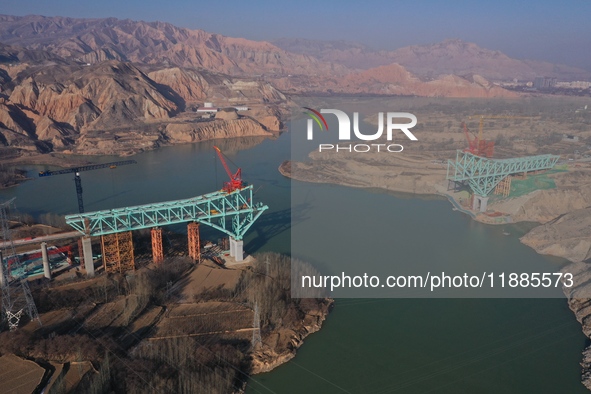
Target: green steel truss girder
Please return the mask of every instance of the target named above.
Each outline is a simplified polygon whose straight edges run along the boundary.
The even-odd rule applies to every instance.
[[[70,215],[65,216],[66,223],[82,234],[96,236],[141,229],[195,221],[212,227],[225,233],[237,240],[241,240],[245,233],[258,218],[269,207],[259,202],[255,204],[253,200],[253,186],[250,185],[242,189],[229,193],[222,191],[215,192],[187,199],[157,203]],[[227,223],[227,218],[231,218],[231,227]]]
[[[480,157],[467,152],[458,150],[455,161],[448,160],[447,173],[447,179],[452,181],[459,182],[467,181],[471,189],[476,195],[485,196],[489,194],[496,186],[499,182],[509,175],[518,173],[549,169],[553,168],[560,156],[552,155],[543,155],[504,159],[492,159]]]

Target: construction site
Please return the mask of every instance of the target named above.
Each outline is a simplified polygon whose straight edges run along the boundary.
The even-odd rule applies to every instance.
[[[287,357],[294,352],[293,343],[322,322],[331,302],[321,299],[296,304],[289,298],[289,258],[274,254],[251,256],[244,253],[243,236],[268,207],[255,199],[254,187],[243,182],[241,168],[230,169],[229,159],[215,146],[216,154],[228,178],[220,190],[186,199],[85,212],[80,172],[131,164],[135,161],[116,162],[40,173],[40,177],[74,173],[79,213],[64,217],[72,230],[31,237],[13,237],[18,231],[15,201],[6,201],[0,206],[1,242],[2,327],[5,332],[0,333],[0,354],[14,354],[22,358],[47,360],[35,363],[22,363],[19,358],[0,357],[0,369],[15,376],[14,387],[21,384],[17,377],[26,374],[38,377],[27,383],[30,388],[47,392],[76,392],[114,385],[127,392],[143,392],[142,379],[150,380],[155,390],[195,392],[207,387],[212,392],[228,392],[243,386],[251,373],[272,368],[277,358]],[[217,237],[211,240],[201,238],[204,225]],[[186,224],[186,233],[177,231],[180,224]],[[166,229],[175,224],[176,233]],[[224,354],[224,362],[217,357]]]
[[[448,182],[448,195],[457,209],[467,213],[483,222],[499,224],[512,222],[511,216],[502,212],[489,209],[489,203],[494,202],[500,202],[505,199],[518,197],[537,190],[554,188],[555,184],[548,174],[566,170],[566,166],[555,168],[561,156],[549,154],[503,158],[495,158],[495,141],[485,139],[483,130],[485,119],[529,119],[529,117],[484,115],[477,115],[473,117],[479,120],[478,134],[471,132],[465,122],[461,122],[467,145],[465,149],[456,151],[456,159],[448,159],[446,178]]]

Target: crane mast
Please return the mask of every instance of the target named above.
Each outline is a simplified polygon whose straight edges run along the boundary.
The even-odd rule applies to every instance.
[[[100,164],[96,164],[84,166],[75,167],[61,170],[53,171],[49,170],[39,172],[39,177],[46,177],[48,176],[75,173],[75,178],[74,178],[77,196],[78,205],[79,213],[84,213],[83,192],[80,174],[80,172],[106,168],[115,168],[118,166],[133,164],[138,163],[134,160],[127,160],[125,161],[120,161]]]

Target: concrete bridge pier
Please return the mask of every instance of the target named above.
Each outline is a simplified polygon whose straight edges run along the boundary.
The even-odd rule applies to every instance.
[[[88,277],[94,277],[95,274],[91,242],[91,236],[85,236],[81,238],[83,251],[84,263],[85,269]]]
[[[235,262],[240,262],[244,260],[243,244],[243,240],[237,240],[232,237],[229,237],[230,249],[230,256],[235,258]]]
[[[41,245],[41,249],[42,259],[43,265],[44,277],[48,279],[51,279],[51,272],[49,262],[47,247],[47,243],[42,241]]]
[[[473,202],[472,209],[473,211],[486,212],[487,209],[487,205],[489,197],[485,196],[481,196],[474,194],[473,197]]]

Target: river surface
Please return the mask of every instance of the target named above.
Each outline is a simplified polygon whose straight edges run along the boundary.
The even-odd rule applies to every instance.
[[[255,376],[249,383],[246,393],[587,393],[580,381],[580,358],[586,339],[564,299],[358,299],[338,299],[321,331],[308,337],[295,359],[269,373]],[[227,177],[212,151],[213,141],[197,144],[168,147],[134,156],[139,164],[82,173],[85,208],[89,211],[190,197],[219,189]],[[525,260],[528,267],[537,263],[544,267],[557,262],[537,254],[517,241],[526,228],[522,226],[513,226],[503,229],[476,223],[453,209],[448,202],[437,198],[413,198],[328,185],[308,185],[314,192],[307,211],[297,217],[298,225],[316,226],[315,206],[342,196],[344,201],[361,193],[371,193],[376,204],[387,205],[388,211],[411,212],[415,223],[438,223],[428,234],[420,251],[422,258],[437,260],[442,252],[459,257],[483,254],[483,242],[459,242],[472,237],[491,239],[485,255],[494,249],[495,258],[508,261]],[[282,161],[290,158],[290,135],[284,134],[276,140],[240,139],[216,142],[232,161],[242,167],[244,179],[255,186],[256,198],[270,207],[245,237],[246,252],[272,251],[291,253],[290,181],[279,174],[277,168]],[[30,167],[30,176],[35,179],[14,188],[0,191],[0,201],[17,196],[16,205],[20,211],[37,215],[49,212],[61,214],[76,213],[77,205],[73,176],[69,175],[35,178],[40,167]],[[407,221],[400,223],[406,230],[396,232],[397,243],[415,245],[416,233]],[[341,228],[343,238],[354,228],[363,228],[368,224],[362,222]],[[215,239],[219,233],[205,231],[203,236]],[[113,157],[99,157],[96,161],[107,162],[117,160]],[[376,232],[380,231],[379,219],[373,219]],[[411,261],[414,255],[400,256]],[[511,235],[501,235],[506,229]],[[310,259],[314,260],[312,246]]]

